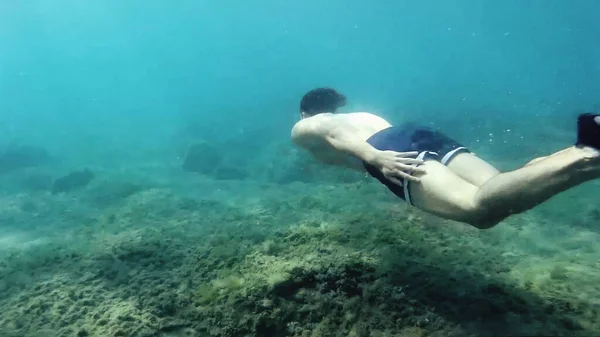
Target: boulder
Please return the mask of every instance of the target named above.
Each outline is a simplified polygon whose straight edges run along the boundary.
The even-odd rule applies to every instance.
[[[81,171],[76,171],[72,172],[67,175],[57,179],[53,182],[51,190],[52,194],[62,193],[67,192],[87,186],[93,179],[95,175],[88,169]]]
[[[187,152],[182,166],[183,170],[190,172],[200,173],[208,175],[212,174],[215,169],[220,165],[223,160],[223,158],[219,151],[213,146],[207,142],[199,142],[190,146]]]

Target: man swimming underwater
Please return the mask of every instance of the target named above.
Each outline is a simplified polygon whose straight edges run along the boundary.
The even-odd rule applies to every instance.
[[[336,110],[346,104],[346,97],[331,88],[317,88],[306,93],[300,103],[301,120],[294,125],[291,136],[294,143],[310,152],[314,158],[326,164],[336,165],[367,172],[386,186],[396,195],[417,208],[446,219],[462,222],[481,229],[491,228],[512,214],[521,213],[534,207],[563,191],[593,179],[600,178],[600,115],[583,114],[578,117],[577,141],[575,145],[545,157],[534,159],[523,167],[510,172],[501,173],[491,165],[473,154],[463,145],[441,133],[418,125],[407,124],[394,126],[379,116],[365,112],[335,114]]]

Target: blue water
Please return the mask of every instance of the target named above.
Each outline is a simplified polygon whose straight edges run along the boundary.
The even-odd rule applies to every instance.
[[[0,2],[0,150],[24,145],[42,149],[53,159],[0,172],[1,209],[7,213],[18,200],[45,200],[43,209],[55,216],[71,197],[47,195],[49,181],[89,166],[96,173],[92,185],[113,179],[169,190],[176,195],[221,198],[226,204],[246,204],[270,194],[274,200],[303,194],[292,183],[335,185],[335,180],[354,181],[337,171],[320,176],[293,161],[299,155],[289,141],[289,131],[298,118],[300,97],[314,87],[331,86],[348,96],[348,104],[342,111],[370,111],[397,123],[407,120],[436,126],[504,170],[513,169],[535,157],[563,149],[575,142],[575,118],[580,111],[600,111],[600,2],[595,0],[413,1],[319,0],[289,1],[196,1],[4,0]],[[546,221],[554,220],[567,227],[598,222],[594,199],[597,183],[592,183],[553,199],[533,214]],[[181,164],[191,143],[206,142],[237,172],[199,176],[182,172]],[[0,225],[8,230],[27,228],[50,230],[38,221],[45,213],[24,208],[22,221],[5,212]],[[82,200],[81,217],[101,218],[106,210],[85,204],[86,190],[73,192],[72,200]],[[52,221],[61,228],[80,228],[80,218]],[[600,320],[597,316],[584,331],[598,331]],[[210,184],[203,179],[229,182]]]
[[[464,111],[481,118],[485,110],[500,111],[505,119],[541,112],[568,113],[576,109],[591,109],[598,101],[600,54],[596,41],[600,38],[597,1],[531,1],[479,1],[366,2],[304,1],[293,4],[276,1],[249,2],[181,1],[174,3],[159,1],[120,2],[100,1],[3,1],[0,8],[1,76],[0,89],[3,138],[43,139],[66,151],[74,139],[90,143],[121,135],[129,129],[140,135],[133,145],[154,134],[163,135],[186,119],[199,119],[225,135],[267,124],[277,134],[285,135],[294,119],[300,96],[314,86],[330,85],[348,94],[351,109],[371,109],[393,119],[396,111],[414,111],[454,118]]]

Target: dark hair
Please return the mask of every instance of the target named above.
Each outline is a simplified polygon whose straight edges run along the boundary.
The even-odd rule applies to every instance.
[[[300,112],[304,112],[310,115],[314,115],[327,112],[334,112],[338,108],[346,105],[346,97],[335,90],[330,88],[316,88],[305,94],[302,99],[300,105]]]

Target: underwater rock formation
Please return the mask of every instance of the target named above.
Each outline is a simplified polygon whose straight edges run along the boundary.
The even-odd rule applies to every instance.
[[[246,171],[239,169],[231,165],[224,164],[218,167],[214,172],[213,177],[218,180],[237,180],[244,179],[249,175]]]
[[[234,165],[227,163],[225,159],[217,148],[208,142],[199,142],[190,146],[182,165],[183,170],[190,172],[205,174],[210,176],[218,180],[237,180],[244,179],[248,176],[247,172]]]
[[[37,147],[24,145],[12,145],[0,150],[0,174],[5,173],[24,168],[37,166],[47,162],[50,158],[46,150]]]
[[[90,183],[94,179],[94,174],[87,168],[82,171],[76,171],[72,172],[67,175],[57,179],[54,181],[51,190],[52,194],[62,193],[67,192],[84,187]]]
[[[222,156],[216,148],[207,142],[198,142],[190,146],[185,157],[182,167],[185,171],[206,174],[211,174],[222,161]]]

